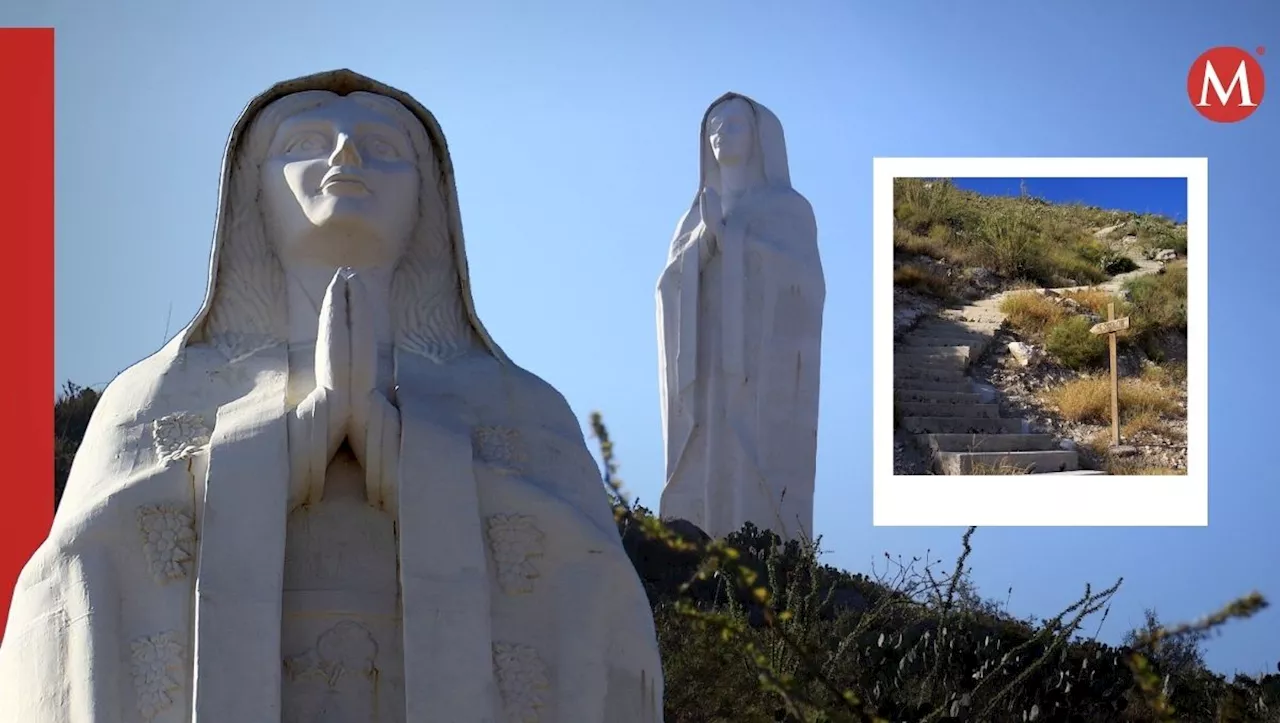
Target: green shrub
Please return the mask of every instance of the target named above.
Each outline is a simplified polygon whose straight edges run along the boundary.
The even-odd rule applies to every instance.
[[[1133,220],[1131,232],[1136,235],[1139,247],[1149,251],[1160,249],[1171,249],[1177,252],[1180,257],[1184,257],[1187,252],[1187,231],[1185,225],[1178,225],[1165,218],[1152,216],[1141,216]]]
[[[1092,230],[1126,221],[1152,243],[1159,241],[1162,248],[1179,248],[1179,234],[1185,249],[1185,228],[1160,217],[1137,216],[1073,204],[1052,204],[1033,197],[986,196],[957,188],[949,180],[896,179],[894,184],[895,248],[966,266],[982,266],[1011,281],[1023,280],[1050,287],[1094,284],[1112,276],[1136,268],[1132,261],[1093,236]]]
[[[1107,250],[1099,261],[1099,265],[1106,274],[1111,276],[1132,271],[1137,268],[1137,264],[1129,256],[1113,251]]]
[[[1187,267],[1185,262],[1176,262],[1166,266],[1163,273],[1143,276],[1126,283],[1131,317],[1131,329],[1128,340],[1143,350],[1149,358],[1160,360],[1165,357],[1164,343],[1168,334],[1185,335],[1187,328]]]
[[[1066,318],[1050,327],[1046,336],[1046,351],[1067,367],[1078,370],[1100,366],[1105,359],[1108,351],[1108,345],[1103,336],[1090,333],[1091,324],[1087,318],[1079,315]]]
[[[1168,265],[1163,273],[1143,276],[1129,281],[1126,285],[1135,318],[1134,322],[1144,331],[1156,330],[1185,332],[1187,328],[1187,265],[1183,262]]]

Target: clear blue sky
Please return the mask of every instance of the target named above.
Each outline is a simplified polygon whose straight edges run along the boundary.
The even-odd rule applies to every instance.
[[[708,102],[730,89],[752,95],[778,113],[787,132],[793,181],[816,208],[828,285],[816,527],[834,564],[864,572],[883,553],[954,555],[962,529],[876,529],[871,526],[871,176],[873,156],[1095,155],[1208,156],[1211,160],[1211,526],[1207,529],[980,529],[971,561],[980,587],[1021,614],[1052,614],[1077,599],[1084,585],[1127,581],[1101,635],[1115,641],[1153,605],[1168,619],[1194,618],[1255,587],[1280,602],[1280,484],[1269,412],[1280,407],[1280,394],[1265,366],[1280,350],[1254,317],[1273,307],[1280,248],[1275,242],[1280,96],[1270,99],[1244,124],[1215,126],[1194,113],[1185,94],[1186,70],[1202,49],[1221,44],[1280,46],[1280,9],[1273,0],[1239,0],[1215,9],[1198,0],[1168,0],[1155,12],[1142,2],[853,2],[849,0],[581,2],[209,2],[50,2],[38,7],[3,5],[0,23],[56,25],[58,32],[57,377],[89,384],[103,382],[156,347],[194,313],[203,292],[219,162],[226,133],[245,101],[277,80],[344,65],[410,91],[439,116],[453,149],[480,314],[507,352],[563,391],[580,417],[602,409],[616,439],[626,481],[642,502],[657,503],[662,473],[653,292],[671,232],[697,187],[697,123]],[[1280,656],[1280,607],[1213,640],[1209,660],[1221,670],[1273,671]]]
[[[1055,203],[1078,203],[1103,208],[1161,215],[1180,222],[1186,222],[1187,206],[1187,184],[1185,179],[1172,178],[951,178],[957,187],[988,195],[1019,196],[1025,184],[1027,194]]]

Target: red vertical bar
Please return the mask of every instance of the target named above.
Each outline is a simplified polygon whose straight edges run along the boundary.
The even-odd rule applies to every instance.
[[[5,99],[0,115],[0,138],[7,150],[6,170],[0,173],[0,242],[4,243],[7,271],[0,285],[0,311],[7,319],[0,348],[0,378],[5,381],[5,403],[0,411],[0,440],[4,441],[9,471],[0,482],[0,632],[4,629],[16,580],[23,566],[48,533],[53,514],[54,272],[54,30],[50,28],[0,28],[0,87]]]

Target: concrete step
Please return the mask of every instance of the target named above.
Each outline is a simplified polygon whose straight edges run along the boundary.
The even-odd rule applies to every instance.
[[[936,382],[958,383],[967,382],[969,378],[965,370],[959,368],[949,369],[925,366],[908,366],[904,367],[895,365],[894,371],[895,387],[897,386],[897,380],[916,380]]]
[[[893,349],[893,366],[938,366],[953,370],[956,365],[968,366],[969,360],[968,354],[962,356],[952,353],[941,353],[927,352],[921,353],[901,352],[897,349]]]
[[[911,330],[911,334],[929,333],[934,334],[959,333],[972,333],[988,335],[993,335],[1004,325],[1000,322],[972,322],[960,320],[939,318],[923,321]]]
[[[961,418],[992,419],[999,417],[999,406],[995,404],[982,404],[978,403],[964,404],[916,402],[899,402],[898,406],[902,414],[915,417],[957,417]]]
[[[995,418],[935,417],[915,417],[907,416],[902,419],[901,428],[909,433],[926,434],[1022,434],[1023,419]]]
[[[967,327],[972,327],[984,330],[998,328],[1004,323],[1004,316],[990,315],[956,315],[952,316],[943,317],[944,321],[949,321],[953,323],[962,323]]]
[[[933,367],[947,369],[963,369],[969,366],[970,360],[970,347],[944,347],[933,349],[925,348],[922,352],[919,347],[900,348],[894,351],[894,362],[895,368]]]
[[[970,359],[970,347],[966,344],[941,344],[929,346],[913,345],[897,345],[894,350],[895,358],[951,359],[956,358],[966,360]]]
[[[1004,316],[998,309],[982,307],[968,307],[960,309],[946,309],[939,312],[939,316],[945,319],[985,323],[1000,323],[1004,321]]]
[[[921,440],[928,448],[938,452],[1004,452],[1027,451],[1056,451],[1060,449],[1058,443],[1052,435],[1044,434],[1007,434],[985,435],[961,434],[929,434]]]
[[[990,344],[994,336],[960,332],[949,333],[929,332],[913,332],[903,337],[898,344],[903,347],[928,348],[980,345]]]
[[[968,337],[958,337],[950,338],[931,336],[904,339],[897,348],[904,349],[948,349],[960,347],[968,347],[968,359],[972,362],[981,358],[994,341],[994,336]]]
[[[981,404],[981,395],[971,392],[958,392],[917,390],[898,390],[895,395],[899,403],[918,403],[957,404]]]
[[[1017,474],[1030,474],[1073,471],[1078,469],[1078,454],[1073,451],[1052,451],[994,452],[940,452],[935,455],[934,461],[935,469],[942,474],[954,475],[977,474],[994,474],[993,470],[1018,470]]]
[[[895,390],[908,393],[923,392],[962,393],[972,393],[973,387],[971,382],[967,381],[959,382],[933,381],[925,379],[918,379],[901,378],[895,379],[894,386]]]

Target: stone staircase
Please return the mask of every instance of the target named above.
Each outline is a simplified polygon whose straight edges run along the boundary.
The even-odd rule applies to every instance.
[[[997,296],[957,309],[948,309],[921,321],[901,338],[894,351],[894,391],[903,429],[913,434],[932,455],[934,473],[954,475],[979,474],[1043,474],[1048,473],[1103,474],[1095,471],[1080,470],[1077,452],[1062,449],[1053,435],[1029,433],[1029,424],[1023,419],[1001,417],[993,395],[979,393],[969,372],[970,364],[978,359],[990,345],[1006,319],[999,309],[1002,297]]]

